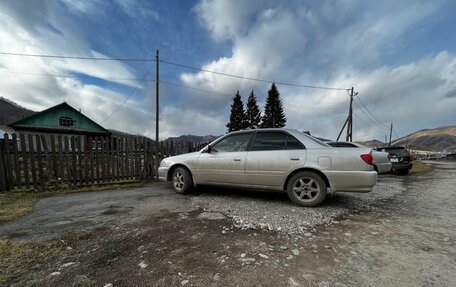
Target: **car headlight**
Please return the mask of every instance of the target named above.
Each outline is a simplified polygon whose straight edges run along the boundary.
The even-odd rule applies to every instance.
[[[171,166],[172,162],[168,160],[165,159],[161,161],[160,166],[161,167],[167,167]]]

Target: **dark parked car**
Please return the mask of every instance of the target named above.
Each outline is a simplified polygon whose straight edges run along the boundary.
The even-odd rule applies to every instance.
[[[383,148],[378,148],[375,150],[387,152],[390,156],[390,161],[392,164],[392,168],[391,170],[400,173],[398,174],[406,175],[412,167],[412,157],[407,149],[403,147],[381,147]]]

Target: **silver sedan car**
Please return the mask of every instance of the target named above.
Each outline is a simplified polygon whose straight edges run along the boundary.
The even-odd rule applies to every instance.
[[[372,150],[373,161],[373,165],[375,172],[376,170],[379,174],[382,173],[386,173],[390,172],[392,168],[392,164],[390,161],[390,155],[386,152],[379,151],[375,150]],[[344,148],[367,148],[367,147],[357,143],[340,141],[327,141],[325,143],[333,147]]]
[[[211,185],[230,186],[286,192],[291,200],[299,206],[317,206],[323,202],[327,194],[340,191],[349,192],[370,192],[377,181],[377,172],[373,171],[372,154],[369,148],[347,149],[337,149],[326,144],[313,137],[294,130],[286,129],[259,129],[235,132],[227,134],[214,141],[198,152],[165,158],[161,161],[158,173],[161,181],[171,181],[176,192],[181,194],[188,193],[197,185]]]

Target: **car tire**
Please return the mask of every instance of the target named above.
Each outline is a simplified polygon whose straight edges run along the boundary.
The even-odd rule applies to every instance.
[[[287,193],[291,201],[300,206],[307,207],[312,207],[320,205],[324,200],[326,196],[327,190],[327,186],[325,182],[320,175],[313,172],[307,171],[303,171],[297,173],[290,178],[287,185]]]
[[[401,175],[408,175],[409,171],[408,169],[404,170],[400,170],[399,173]]]
[[[173,187],[176,193],[181,194],[187,194],[191,192],[193,188],[193,182],[192,177],[188,169],[181,167],[175,168],[172,174],[172,181]]]

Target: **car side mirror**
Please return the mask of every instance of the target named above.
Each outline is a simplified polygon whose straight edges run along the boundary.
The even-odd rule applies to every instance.
[[[209,145],[202,151],[205,153],[211,153],[211,146]]]

